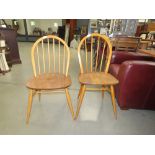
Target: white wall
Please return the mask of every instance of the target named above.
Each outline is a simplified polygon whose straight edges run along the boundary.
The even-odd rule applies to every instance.
[[[33,26],[31,26],[30,22],[31,24],[31,20],[30,19],[26,19],[27,27],[28,34],[31,35],[33,31]]]
[[[23,19],[18,19],[19,28],[18,31],[19,34],[25,34],[24,22]]]

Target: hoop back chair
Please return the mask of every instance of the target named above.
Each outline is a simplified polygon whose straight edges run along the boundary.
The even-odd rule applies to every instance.
[[[29,80],[26,85],[29,90],[29,94],[27,111],[27,115],[26,122],[29,123],[30,113],[31,113],[32,101],[34,95],[37,94],[39,95],[39,101],[40,99],[40,95],[43,93],[47,93],[50,91],[57,91],[57,92],[66,90],[65,91],[68,105],[72,115],[72,117],[74,117],[74,113],[72,104],[68,89],[68,88],[71,84],[71,80],[69,75],[68,74],[70,59],[70,51],[65,41],[58,37],[53,35],[50,35],[39,38],[33,45],[31,50],[32,68],[33,66],[34,77]]]
[[[116,79],[110,74],[108,72],[109,67],[112,54],[112,46],[108,37],[104,35],[101,35],[97,33],[93,33],[93,34],[85,36],[80,42],[78,48],[78,56],[80,68],[79,81],[81,85],[80,88],[78,96],[78,101],[76,114],[75,119],[77,119],[80,109],[84,95],[86,90],[91,91],[102,91],[102,96],[104,95],[104,91],[108,91],[111,93],[113,109],[114,111],[115,117],[117,117],[117,113],[115,101],[114,87],[113,86],[118,83],[118,80]],[[91,50],[89,53],[87,50],[87,42],[91,43]],[[95,89],[94,86],[98,86]],[[85,56],[82,55],[85,54]]]

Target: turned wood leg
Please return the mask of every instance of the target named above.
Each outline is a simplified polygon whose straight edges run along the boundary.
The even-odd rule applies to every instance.
[[[68,105],[72,115],[73,120],[74,118],[74,111],[71,100],[70,95],[67,87],[65,90],[65,91]]]
[[[75,118],[76,120],[79,114],[80,109],[85,92],[86,88],[86,87],[87,86],[83,85],[81,87],[81,93],[80,97],[78,101],[76,114]]]
[[[111,96],[113,108],[114,113],[116,120],[117,118],[117,112],[115,99],[114,86],[112,84],[110,87]]]
[[[27,111],[27,115],[26,122],[28,125],[30,116],[32,106],[32,102],[33,94],[33,90],[29,90],[28,104]]]

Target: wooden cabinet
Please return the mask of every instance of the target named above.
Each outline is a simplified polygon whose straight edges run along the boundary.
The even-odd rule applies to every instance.
[[[66,19],[66,24],[69,24],[70,25],[69,36],[69,46],[70,44],[70,43],[74,37],[75,32],[77,24],[77,19]]]
[[[8,63],[13,64],[17,64],[21,63],[19,52],[18,46],[16,38],[17,38],[17,34],[16,30],[8,28],[0,28],[0,32],[3,36],[5,39],[7,45],[9,49],[9,55],[6,56],[6,58],[8,62]]]

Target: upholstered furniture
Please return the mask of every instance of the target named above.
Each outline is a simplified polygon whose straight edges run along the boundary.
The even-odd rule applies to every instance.
[[[111,62],[109,70],[110,73],[119,80],[119,84],[115,86],[115,91],[117,102],[121,109],[131,109],[129,108],[138,109],[155,109],[155,58],[152,57],[144,54],[129,52],[123,52],[113,51]]]

